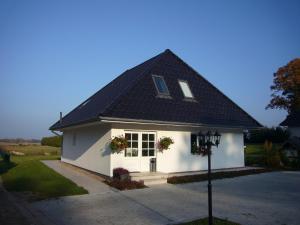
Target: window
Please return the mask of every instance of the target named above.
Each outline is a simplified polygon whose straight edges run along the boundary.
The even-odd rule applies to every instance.
[[[125,137],[128,143],[128,146],[125,151],[125,156],[128,157],[137,157],[138,155],[138,133],[125,133]]]
[[[183,93],[186,98],[193,98],[193,95],[191,91],[187,82],[188,81],[183,81],[179,80],[179,84]]]
[[[154,156],[155,152],[155,141],[154,134],[149,134],[143,133],[142,136],[142,156]]]
[[[161,76],[153,75],[152,78],[153,76],[153,80],[155,84],[155,86],[157,90],[158,94],[163,95],[169,95],[169,92],[166,84],[163,77]]]
[[[197,135],[195,134],[191,134],[191,153],[194,154],[196,153],[197,149],[197,144],[198,146],[197,141]]]
[[[77,137],[76,133],[73,133],[72,140],[72,145],[75,146],[76,145],[76,141]]]

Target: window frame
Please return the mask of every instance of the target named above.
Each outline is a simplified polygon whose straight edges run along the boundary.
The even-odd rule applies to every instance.
[[[163,96],[170,96],[170,93],[167,85],[165,81],[163,76],[158,75],[154,75],[153,73],[152,78],[155,85],[156,90],[158,95]],[[166,93],[162,92],[160,92],[156,82],[155,78],[161,78],[166,88],[167,93],[166,91]]]
[[[142,143],[141,150],[141,157],[155,157],[156,155],[156,135],[154,133],[148,132],[150,133],[146,132],[142,132],[141,135],[141,145]],[[143,140],[143,135],[147,135],[147,140]],[[143,145],[143,143],[147,143],[147,147],[144,148]],[[153,140],[150,140],[150,135],[153,135]],[[146,150],[147,154],[148,155],[143,155],[143,151],[144,153]],[[148,146],[150,145],[148,144],[153,143],[153,147]],[[150,151],[153,151],[153,155],[150,155]]]
[[[187,80],[184,80],[178,79],[178,85],[179,85],[181,90],[184,97],[184,98],[189,99],[193,99],[195,98],[193,93]],[[188,89],[189,89],[190,94],[191,92],[191,98],[190,96],[186,96],[184,91],[183,90],[183,89],[180,83],[181,83],[181,82],[186,84]]]
[[[124,133],[124,135],[126,139],[126,134],[130,134],[130,140],[125,139],[128,141],[130,141],[131,145],[131,147],[127,147],[124,152],[124,157],[129,158],[135,158],[139,157],[139,133],[137,132],[133,132],[127,131]],[[133,142],[136,142],[137,144],[137,148],[133,148],[132,145]],[[132,138],[133,136],[133,134],[136,134],[137,135],[137,139],[136,140]],[[133,150],[136,150],[137,151],[137,155],[133,155]],[[132,155],[127,155],[128,151],[129,149],[131,154]]]

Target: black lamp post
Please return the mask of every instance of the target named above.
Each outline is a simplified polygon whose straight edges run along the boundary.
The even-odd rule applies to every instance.
[[[211,225],[213,224],[212,209],[212,194],[211,175],[211,147],[214,146],[218,147],[218,146],[220,143],[221,135],[220,135],[217,130],[214,134],[210,131],[209,131],[205,134],[199,132],[198,136],[199,140],[199,147],[207,152],[208,158],[208,213],[209,215],[208,220],[208,224]]]

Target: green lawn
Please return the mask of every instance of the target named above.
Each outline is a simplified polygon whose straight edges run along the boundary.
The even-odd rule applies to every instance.
[[[0,174],[2,178],[5,188],[9,191],[23,192],[27,192],[32,193],[31,199],[36,200],[64,196],[84,194],[89,193],[83,188],[78,186],[74,183],[61,175],[57,173],[39,161],[39,160],[52,159],[58,159],[59,156],[55,155],[56,156],[11,156],[11,163],[5,163],[4,161],[0,161]]]
[[[229,221],[216,218],[214,218],[213,225],[240,225],[240,224],[232,222]],[[205,218],[203,219],[202,219],[186,223],[178,224],[181,225],[206,225],[208,224],[208,220],[209,219]]]
[[[2,150],[13,153],[14,152],[18,153],[22,153],[26,155],[60,155],[60,148],[56,147],[47,146],[35,145],[0,145],[0,150]]]
[[[264,145],[262,144],[247,144],[245,150],[245,154],[249,156],[250,155],[263,155],[265,154]]]
[[[245,165],[248,166],[265,166],[266,162],[264,146],[263,144],[246,144],[245,153]]]

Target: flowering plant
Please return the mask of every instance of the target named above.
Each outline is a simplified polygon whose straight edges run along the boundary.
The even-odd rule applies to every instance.
[[[119,153],[128,147],[128,144],[126,138],[122,136],[118,136],[120,137],[114,137],[111,141],[110,146],[112,153]]]
[[[162,138],[158,141],[157,146],[158,149],[161,153],[164,150],[168,150],[170,145],[173,144],[174,144],[173,138],[172,140],[170,137],[164,137]]]

